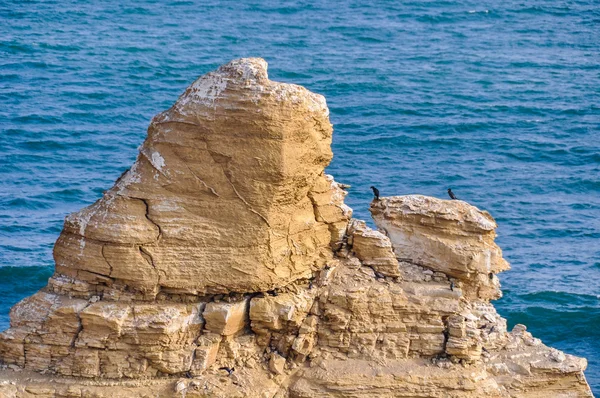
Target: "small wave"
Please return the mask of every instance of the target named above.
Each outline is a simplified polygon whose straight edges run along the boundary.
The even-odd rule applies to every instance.
[[[59,117],[53,115],[49,115],[31,114],[32,115],[20,116],[16,117],[11,120],[18,125],[27,123],[40,124],[52,124],[57,123],[61,121]]]
[[[81,50],[81,48],[77,46],[73,45],[59,44],[44,43],[40,43],[39,46],[42,49],[54,50],[64,52],[73,51],[73,52]]]
[[[31,210],[44,209],[48,209],[52,207],[52,203],[47,200],[37,200],[30,198],[15,198],[7,201],[1,201],[0,205],[5,206],[10,209],[14,211],[19,209],[24,210],[24,209]]]
[[[384,39],[374,38],[376,37],[364,36],[357,36],[356,39],[362,42],[367,43],[384,43],[385,41]]]
[[[553,303],[573,305],[579,307],[584,306],[594,306],[600,304],[600,295],[583,294],[560,291],[540,291],[536,292],[518,295],[523,299],[529,301],[538,301],[546,303]],[[600,311],[599,307],[597,311]]]
[[[30,44],[26,44],[12,41],[14,42],[0,42],[0,51],[5,51],[12,54],[18,54],[16,53],[26,54],[30,54],[35,52],[35,47]]]
[[[570,11],[570,7],[554,7],[534,6],[524,8],[511,11],[517,13],[535,14],[533,15],[546,14],[558,16],[563,16]]]

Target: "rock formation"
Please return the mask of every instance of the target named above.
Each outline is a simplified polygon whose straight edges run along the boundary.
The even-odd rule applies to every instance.
[[[501,295],[496,274],[509,268],[494,240],[496,224],[490,215],[462,201],[448,201],[416,195],[376,199],[370,206],[378,231],[351,217],[351,210],[343,203],[345,192],[324,170],[332,158],[330,147],[332,131],[324,98],[296,85],[270,82],[264,59],[243,59],[231,62],[195,81],[170,109],[154,117],[135,163],[98,202],[68,217],[53,251],[57,268],[47,287],[16,305],[11,312],[11,327],[0,335],[0,397],[322,397],[592,397],[583,373],[586,361],[547,347],[518,324],[510,333],[490,302]]]

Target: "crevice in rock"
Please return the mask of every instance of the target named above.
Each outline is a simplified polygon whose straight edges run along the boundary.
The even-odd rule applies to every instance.
[[[145,216],[148,221],[154,225],[158,229],[159,233],[156,239],[157,242],[161,238],[162,234],[162,229],[159,224],[153,221],[149,216],[149,205],[146,199],[120,194],[116,194],[126,199],[131,199],[138,200],[144,203],[145,207]],[[106,244],[115,245],[119,245],[118,243],[111,241],[106,241],[85,237],[84,238],[86,239]],[[142,243],[144,244],[148,244],[153,242]]]
[[[85,241],[94,242],[101,244],[109,244],[116,245],[117,243],[110,241],[93,238],[87,236],[83,236],[77,233],[73,233],[69,232],[63,230],[61,234],[68,235],[79,237],[85,239]]]
[[[84,272],[95,275],[99,276],[99,277],[108,279],[114,281],[116,280],[116,278],[100,273],[85,269],[76,270],[79,272]],[[78,276],[79,278],[79,275]]]
[[[315,220],[315,222],[319,222],[318,219],[318,206],[312,194],[313,193],[309,191],[307,195],[309,199],[311,202],[313,209],[313,213]]]
[[[197,180],[198,181],[214,194],[216,197],[220,197],[220,196],[213,187],[210,186],[197,175],[186,163],[184,163],[187,168],[190,172]]]
[[[248,210],[260,217],[271,229],[271,226],[267,218],[257,211],[252,208],[252,207],[246,200],[243,196],[241,196],[237,189],[231,180],[231,177],[229,176],[227,171],[223,170],[223,172],[228,182],[232,188],[237,197],[247,206]]]
[[[446,353],[448,341],[450,336],[449,331],[448,317],[444,317],[443,316],[442,321],[444,325],[443,336],[444,336],[443,347],[443,355],[448,355]]]
[[[27,364],[27,345],[26,343],[28,339],[31,335],[33,333],[28,333],[23,340],[23,368],[25,368]]]
[[[374,277],[377,279],[384,279],[385,281],[386,275],[378,271],[377,270],[374,266],[365,264],[362,261],[361,264],[364,267],[370,268],[374,273]]]
[[[291,248],[292,246],[290,241],[292,241],[290,233],[291,221],[289,221],[288,224],[288,228],[286,234],[286,240],[288,247],[287,252],[287,256],[291,266],[295,268],[295,265],[293,261],[293,254],[294,254]],[[297,251],[297,249],[294,244],[295,249],[296,248]]]
[[[224,290],[223,291],[219,291],[215,293],[209,293],[207,292],[206,296],[213,296],[219,294],[223,294],[223,292],[229,292],[229,288],[230,289],[228,285],[221,283],[220,283],[209,278],[207,278],[207,281],[210,282],[211,285],[220,286],[224,288]]]
[[[82,320],[80,314],[83,311],[87,308],[93,303],[91,302],[87,302],[89,303],[76,314],[78,321],[79,325],[77,330],[70,344],[70,348],[75,348],[76,341],[77,341],[80,335],[83,330]]]
[[[146,248],[141,245],[139,246],[138,246],[140,253],[140,254],[146,261],[154,270],[156,275],[157,280],[156,282],[158,285],[158,282],[160,278],[159,274],[159,270],[156,265],[154,259],[152,255]]]
[[[249,272],[239,267],[233,266],[234,265],[230,266],[231,269],[246,275],[255,275],[251,272]]]
[[[138,246],[141,255],[144,259],[144,260],[156,270],[156,267],[153,260],[152,255],[142,246]]]
[[[108,264],[109,268],[109,272],[108,276],[111,277],[113,272],[113,267],[111,263],[108,260],[104,252],[106,245],[105,243],[102,247],[101,252],[102,255],[106,263]]]
[[[183,372],[185,376],[189,378],[190,374],[188,373],[191,372],[194,365],[194,363],[196,359],[196,350],[198,347],[198,345],[194,343],[190,346],[194,347],[192,349],[191,361],[190,359],[189,367],[185,368],[188,370],[185,372]],[[202,330],[204,330],[204,326],[203,324],[203,328]],[[202,334],[202,331],[201,332],[200,334]]]
[[[203,140],[206,146],[206,150],[211,157],[214,163],[219,165],[226,179],[234,192],[238,198],[245,204],[249,211],[250,211],[258,216],[271,228],[271,226],[267,218],[263,215],[254,209],[238,191],[236,187],[233,183],[229,174],[230,172],[227,168],[230,157],[210,150],[207,140]],[[224,162],[221,160],[216,158],[215,155],[217,155],[228,160]],[[223,167],[223,163],[225,163],[226,167]]]
[[[145,216],[147,219],[149,221],[154,225],[156,226],[159,232],[157,239],[156,237],[156,241],[160,240],[162,236],[162,229],[159,224],[150,218],[150,209],[148,201],[146,199],[137,197],[131,197],[132,199],[136,199],[142,201],[144,204],[146,208],[145,212]]]

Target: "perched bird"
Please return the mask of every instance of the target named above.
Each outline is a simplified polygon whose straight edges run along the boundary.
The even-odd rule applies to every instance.
[[[352,187],[348,184],[338,183],[338,187],[344,190],[346,190]]]
[[[379,200],[379,197],[380,193],[378,189],[375,187],[373,186],[369,187],[373,190],[373,194],[374,194],[376,200]]]
[[[450,286],[451,291],[454,291],[454,286],[455,286],[453,281],[452,283],[451,281]]]
[[[458,200],[458,199],[452,191],[449,187],[447,191],[449,195],[452,200]]]

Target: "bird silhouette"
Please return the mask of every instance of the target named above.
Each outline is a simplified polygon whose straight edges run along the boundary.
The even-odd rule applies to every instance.
[[[373,194],[374,194],[376,200],[379,200],[379,197],[380,193],[378,189],[375,187],[373,186],[369,187],[373,190]]]
[[[448,194],[452,200],[458,200],[458,199],[454,193],[452,192],[451,188],[447,188],[449,189],[447,190]]]

